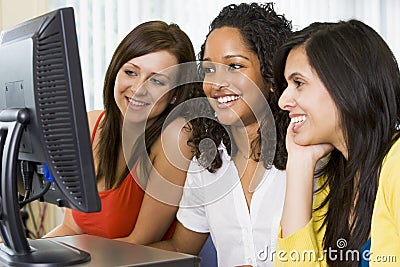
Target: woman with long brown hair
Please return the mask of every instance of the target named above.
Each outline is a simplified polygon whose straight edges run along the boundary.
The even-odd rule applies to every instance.
[[[72,235],[85,233],[110,238],[123,238],[123,240],[139,244],[146,244],[167,238],[173,233],[175,217],[180,197],[179,190],[160,189],[164,195],[150,192],[159,192],[159,181],[166,181],[179,189],[184,183],[189,160],[192,156],[192,149],[186,144],[190,136],[190,131],[183,116],[177,115],[172,119],[170,113],[179,105],[196,95],[196,86],[188,83],[179,83],[181,72],[180,64],[195,61],[195,56],[192,44],[187,35],[175,24],[170,24],[160,21],[149,21],[141,24],[132,30],[121,42],[114,53],[106,73],[103,94],[105,111],[91,111],[88,115],[91,132],[99,193],[103,208],[99,213],[87,214],[66,209],[63,222],[46,236]],[[164,135],[169,142],[173,142],[177,153],[165,150],[161,136]],[[177,159],[171,159],[167,153],[176,155]],[[178,166],[176,161],[182,162]]]

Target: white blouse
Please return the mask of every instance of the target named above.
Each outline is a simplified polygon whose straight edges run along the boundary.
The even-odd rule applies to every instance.
[[[198,164],[197,160],[193,159],[189,168],[184,190],[177,216],[178,220],[188,229],[202,233],[210,233],[217,251],[219,267],[230,267],[240,265],[265,266],[272,266],[272,258],[276,247],[276,243],[283,206],[286,183],[285,171],[278,170],[274,167],[266,171],[262,180],[253,194],[249,211],[236,166],[222,144],[218,149],[222,155],[222,166],[215,173],[211,173]]]

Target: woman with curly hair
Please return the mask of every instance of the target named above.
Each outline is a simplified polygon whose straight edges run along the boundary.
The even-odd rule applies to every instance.
[[[203,127],[197,128],[193,125],[191,143],[196,147],[196,153],[189,168],[183,196],[177,216],[179,222],[174,235],[171,240],[153,245],[162,248],[197,255],[210,233],[217,251],[219,266],[242,266],[246,265],[271,266],[271,253],[275,245],[284,201],[286,153],[284,139],[287,126],[289,121],[285,113],[278,108],[279,95],[275,92],[272,74],[272,61],[275,51],[284,43],[291,32],[291,23],[283,16],[275,13],[273,3],[261,4],[242,4],[237,5],[233,4],[225,7],[211,23],[209,32],[199,54],[203,79],[203,90],[208,100],[208,105],[202,105]],[[207,107],[211,114],[207,115]]]

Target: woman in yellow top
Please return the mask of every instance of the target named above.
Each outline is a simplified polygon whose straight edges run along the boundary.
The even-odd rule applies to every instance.
[[[296,33],[275,55],[274,73],[278,90],[284,90],[279,102],[280,107],[288,112],[291,119],[286,138],[286,146],[288,151],[286,196],[281,222],[281,230],[274,259],[275,266],[369,266],[395,266],[400,259],[400,195],[395,191],[400,192],[400,143],[399,139],[400,103],[400,74],[394,55],[381,37],[369,26],[357,20],[334,23],[315,23]]]

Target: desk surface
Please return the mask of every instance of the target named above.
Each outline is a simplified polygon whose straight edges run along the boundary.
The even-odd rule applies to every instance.
[[[91,254],[91,261],[84,264],[74,265],[74,267],[89,266],[103,267],[118,266],[174,266],[178,267],[183,266],[187,267],[192,266],[199,266],[200,259],[194,256],[180,253],[172,252],[154,248],[138,245],[128,243],[104,238],[87,235],[78,235],[74,236],[70,236],[50,238],[48,239],[62,242],[85,251]]]
[[[40,251],[44,252],[44,257],[47,261],[51,258],[60,259],[57,253],[57,248],[51,245],[55,241],[59,244],[65,244],[81,250],[90,253],[91,260],[85,263],[81,264],[72,265],[72,267],[80,267],[84,266],[101,267],[126,266],[157,266],[180,267],[200,267],[200,258],[191,255],[174,252],[138,245],[128,243],[89,235],[76,235],[74,236],[68,236],[34,240],[30,241],[32,247],[41,248]],[[29,264],[16,265],[19,266],[37,266]],[[3,262],[0,262],[0,266],[9,266]],[[43,264],[39,266],[55,266]],[[31,255],[39,255],[37,252]],[[61,255],[65,260],[65,254]],[[0,252],[5,255],[3,251]],[[31,262],[31,259],[27,261]],[[39,262],[43,262],[41,259]]]

